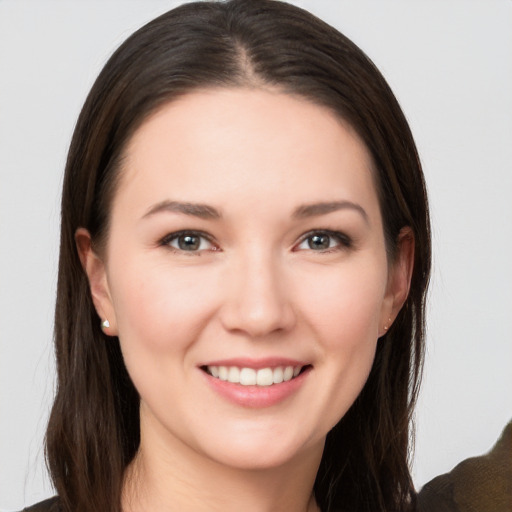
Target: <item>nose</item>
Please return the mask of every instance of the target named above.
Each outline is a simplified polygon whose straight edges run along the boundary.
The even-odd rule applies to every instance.
[[[295,325],[296,316],[291,299],[291,291],[287,285],[287,281],[284,270],[280,264],[269,256],[253,254],[249,257],[241,258],[240,262],[229,269],[229,274],[226,278],[224,300],[221,311],[221,318],[224,328],[232,332],[240,333],[252,338],[260,338],[272,334],[289,331]]]

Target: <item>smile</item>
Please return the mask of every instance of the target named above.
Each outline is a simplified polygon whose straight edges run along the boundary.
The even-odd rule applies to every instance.
[[[205,362],[198,367],[205,379],[207,386],[217,394],[238,406],[249,408],[263,408],[277,405],[295,396],[308,380],[308,376],[312,373],[313,364],[301,360],[285,358],[279,356],[255,359],[243,357]]]
[[[298,376],[305,367],[301,366],[285,366],[269,367],[257,369],[247,367],[229,366],[211,366],[202,367],[208,374],[217,379],[244,386],[258,386],[267,387],[289,381]]]

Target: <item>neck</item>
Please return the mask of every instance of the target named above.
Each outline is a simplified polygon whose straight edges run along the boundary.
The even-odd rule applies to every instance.
[[[192,449],[179,443],[162,442],[145,435],[141,427],[141,444],[136,457],[127,469],[123,491],[122,508],[123,512],[141,512],[149,510],[156,512],[216,512],[237,512],[242,509],[246,512],[319,512],[313,496],[313,486],[321,457],[323,445],[315,447],[278,467],[255,469],[235,468],[224,465],[203,456]]]

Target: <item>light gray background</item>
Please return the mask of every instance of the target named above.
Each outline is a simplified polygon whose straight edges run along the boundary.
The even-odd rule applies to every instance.
[[[380,67],[399,99],[412,126],[422,156],[431,200],[435,257],[428,327],[428,355],[423,389],[417,415],[417,445],[413,471],[418,486],[453,467],[459,460],[488,450],[512,415],[512,341],[512,74],[512,2],[505,0],[425,0],[377,1],[312,0],[296,2],[324,18],[358,43]],[[51,340],[58,244],[59,196],[66,151],[78,112],[94,79],[108,56],[132,31],[178,2],[164,1],[44,1],[0,0],[0,510],[18,509],[52,494],[44,469],[42,438],[54,387],[54,371]]]

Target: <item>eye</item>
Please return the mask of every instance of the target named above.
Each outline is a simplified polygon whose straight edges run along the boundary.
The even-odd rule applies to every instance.
[[[171,233],[162,240],[161,244],[169,247],[177,251],[194,252],[199,252],[205,250],[215,250],[216,248],[207,236],[203,233],[190,231],[183,231],[175,233]]]
[[[311,250],[319,252],[327,252],[341,248],[349,248],[351,245],[351,241],[349,237],[340,232],[326,231],[314,231],[316,232],[311,232],[306,235],[297,247],[297,250]]]

